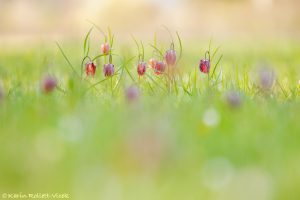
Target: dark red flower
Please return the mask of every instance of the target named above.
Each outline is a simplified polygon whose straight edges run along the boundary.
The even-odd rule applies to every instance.
[[[200,63],[199,67],[201,72],[208,74],[210,70],[210,60],[206,59],[202,59],[200,62]]]
[[[96,65],[92,62],[88,62],[86,65],[86,75],[89,76],[94,76],[96,72]]]
[[[141,62],[138,64],[137,71],[139,75],[139,76],[143,76],[145,74],[147,65],[145,62]]]
[[[114,73],[114,65],[112,64],[104,64],[103,71],[105,77],[109,77],[113,75]]]
[[[166,68],[166,66],[164,62],[160,61],[159,60],[156,64],[154,69],[155,73],[159,75],[160,74],[164,73]]]

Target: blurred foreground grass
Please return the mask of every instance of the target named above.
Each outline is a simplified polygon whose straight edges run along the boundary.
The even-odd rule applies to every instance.
[[[54,45],[40,46],[30,49],[7,49],[0,51],[0,74],[6,96],[0,103],[0,193],[69,193],[71,199],[233,199],[253,200],[282,199],[300,199],[300,143],[299,104],[300,50],[298,42],[283,42],[248,44],[223,43],[220,52],[225,55],[220,66],[224,74],[224,83],[221,88],[205,88],[205,76],[201,75],[197,67],[197,84],[201,90],[191,96],[184,93],[167,95],[162,93],[157,86],[153,94],[141,79],[141,98],[136,102],[129,105],[124,96],[124,89],[133,82],[127,75],[118,92],[112,96],[109,91],[99,94],[93,90],[83,96],[78,82],[71,78],[71,73],[66,63]],[[249,77],[249,82],[254,81],[256,72],[255,67],[262,62],[274,67],[279,81],[287,95],[277,85],[273,94],[268,96],[256,95],[251,89],[247,90],[241,78],[245,72]],[[193,73],[206,49],[206,44],[197,45],[186,43],[184,47],[184,56],[179,67],[183,68],[186,74]],[[60,86],[71,91],[65,94],[56,90],[53,94],[45,95],[40,92],[40,81],[45,73],[54,74],[58,79]],[[74,64],[81,62],[80,43],[75,43],[70,45],[62,44],[66,53]],[[224,96],[228,90],[237,90],[241,92],[242,105],[238,108],[234,109],[229,106]],[[120,51],[124,55],[135,53],[124,46]],[[97,73],[95,82],[102,77],[100,66]],[[136,63],[128,66],[134,75]],[[104,91],[109,87],[105,85],[99,89]]]

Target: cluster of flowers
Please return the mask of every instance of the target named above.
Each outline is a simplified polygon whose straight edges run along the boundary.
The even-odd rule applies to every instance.
[[[164,73],[168,65],[169,66],[173,66],[176,64],[177,60],[177,55],[173,45],[172,44],[170,49],[165,52],[164,59],[163,61],[158,60],[154,58],[150,58],[148,62],[150,68],[154,70],[155,74],[159,75]],[[210,59],[205,57],[205,59],[200,60],[199,68],[201,72],[208,74],[210,70]],[[87,76],[95,76],[97,66],[91,61],[89,61],[85,66],[85,71]],[[103,69],[103,73],[105,77],[109,77],[113,75],[114,75],[115,69],[114,71],[114,66],[111,62],[107,64],[104,64]],[[146,72],[147,68],[147,63],[143,60],[137,64],[137,73],[139,76],[143,76]],[[104,55],[109,55],[110,57],[111,58],[110,51],[110,47],[109,43],[105,43],[101,45],[101,53]],[[209,52],[206,53],[209,54]]]
[[[106,78],[113,75],[115,70],[114,71],[114,66],[111,62],[112,62],[112,57],[110,53],[111,51],[110,44],[107,42],[105,42],[105,43],[101,45],[101,53],[106,56],[109,55],[110,57],[110,61],[108,64],[104,64],[103,68],[103,72]],[[89,61],[85,66],[85,71],[87,76],[94,76],[96,72],[96,65],[91,61]]]
[[[149,68],[152,69],[155,74],[158,75],[164,74],[168,68],[168,67],[172,68],[177,64],[178,60],[177,53],[174,47],[174,42],[172,42],[170,48],[166,51],[164,55],[162,53],[161,59],[157,59],[153,57],[149,59],[148,64]],[[107,42],[107,35],[102,32],[105,38],[105,43],[101,44],[100,51],[100,57],[105,56],[109,57],[109,62],[104,64],[102,72],[105,77],[112,77],[115,73],[115,67],[112,61],[112,41],[110,37],[109,40],[111,42]],[[139,77],[144,76],[147,70],[147,62],[144,61],[144,52],[139,55],[139,60],[137,64],[136,71]],[[90,60],[81,68],[84,68],[87,77],[93,77],[96,75],[97,67],[93,60],[86,56]],[[56,80],[50,77],[46,77],[42,85],[42,88],[45,93],[51,92],[57,85]],[[205,58],[200,60],[199,68],[202,73],[209,74],[210,68],[210,57],[207,58],[207,55],[210,53],[206,51]]]

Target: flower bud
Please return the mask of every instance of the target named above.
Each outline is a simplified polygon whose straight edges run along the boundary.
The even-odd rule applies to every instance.
[[[165,55],[165,60],[167,64],[167,65],[171,66],[175,65],[177,57],[176,55],[176,51],[172,49],[171,49],[167,51]]]
[[[109,77],[113,75],[114,73],[114,65],[112,64],[104,64],[103,71],[105,77]]]
[[[149,66],[153,69],[155,69],[155,64],[156,66],[157,60],[155,58],[151,58],[149,61]]]
[[[89,76],[94,76],[96,71],[96,65],[92,62],[88,62],[86,65],[86,75]]]
[[[138,64],[137,71],[139,75],[139,76],[143,76],[145,74],[147,65],[145,62],[141,62]]]
[[[108,55],[110,51],[110,47],[109,43],[105,43],[101,45],[101,50],[102,54],[107,55]]]
[[[203,58],[200,62],[200,63],[199,67],[201,72],[204,73],[208,74],[210,70],[210,60],[204,59]]]
[[[155,66],[154,70],[157,75],[161,74],[165,72],[166,66],[164,62],[160,61],[158,61]]]

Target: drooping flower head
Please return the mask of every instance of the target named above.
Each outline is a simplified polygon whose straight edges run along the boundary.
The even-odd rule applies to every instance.
[[[112,56],[110,53],[109,58],[109,64],[104,64],[103,69],[103,73],[105,77],[109,77],[114,75],[114,65],[112,63]]]
[[[168,66],[174,66],[176,62],[177,57],[176,55],[176,51],[173,49],[169,49],[171,50],[166,51],[165,56],[165,60]]]
[[[147,66],[146,62],[139,62],[138,66],[137,67],[137,71],[139,75],[139,76],[143,76],[145,74]]]
[[[114,65],[112,64],[104,64],[103,71],[105,77],[109,77],[113,75],[114,73]]]
[[[96,71],[96,65],[92,62],[91,61],[87,63],[86,66],[85,70],[86,72],[87,77],[88,76],[92,76],[93,77],[95,75]]]
[[[155,69],[155,64],[156,66],[157,60],[155,58],[151,58],[150,60],[149,58],[149,63],[148,61],[150,68]]]
[[[201,72],[207,74],[209,73],[210,69],[210,54],[208,50],[205,54],[205,58],[200,60],[200,64],[199,67]],[[207,57],[208,54],[208,59]]]
[[[166,66],[164,62],[162,61],[158,61],[155,66],[154,71],[157,75],[159,75],[165,72]]]
[[[107,42],[101,45],[101,50],[102,54],[107,55],[109,54],[110,50],[110,44]]]

